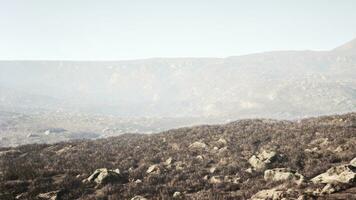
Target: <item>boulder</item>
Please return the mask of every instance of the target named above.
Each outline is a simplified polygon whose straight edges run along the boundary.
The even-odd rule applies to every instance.
[[[342,165],[334,167],[331,168],[324,173],[321,174],[311,179],[312,182],[316,184],[327,184],[317,193],[322,195],[325,194],[329,194],[352,187],[356,182],[356,167],[350,164],[351,165]]]
[[[208,146],[204,143],[202,142],[197,142],[199,141],[193,143],[188,147],[191,149],[204,149]]]
[[[109,170],[105,168],[101,168],[94,171],[94,173],[86,179],[83,180],[83,182],[94,182],[98,184],[105,184],[111,182],[122,181],[124,180],[123,176],[121,176],[120,172],[118,169],[114,170]]]
[[[347,184],[352,182],[356,180],[356,167],[355,167],[352,165],[342,165],[340,166],[332,167],[324,173],[321,174],[317,176],[310,180],[314,183],[318,183],[331,184],[343,183]]]
[[[271,182],[288,181],[293,182],[299,185],[300,184],[304,182],[304,176],[290,169],[286,168],[274,168],[276,169],[266,170],[264,173],[264,177],[265,181]]]
[[[253,155],[248,161],[252,167],[256,170],[263,170],[268,167],[268,165],[274,161],[277,156],[277,153],[273,151],[263,151],[257,155]]]

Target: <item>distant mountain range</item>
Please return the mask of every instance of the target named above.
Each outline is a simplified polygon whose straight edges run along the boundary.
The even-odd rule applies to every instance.
[[[121,61],[0,61],[0,106],[2,110],[15,111],[40,109],[53,110],[64,110],[91,113],[109,114],[124,117],[210,117],[224,119],[233,119],[251,117],[296,118],[307,116],[348,112],[356,110],[356,39],[330,51],[278,51],[223,58],[155,58],[143,60]]]

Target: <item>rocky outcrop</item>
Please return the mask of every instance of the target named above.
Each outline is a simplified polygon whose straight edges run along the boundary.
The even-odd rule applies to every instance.
[[[126,181],[124,177],[124,176],[121,175],[119,170],[118,169],[114,170],[109,170],[105,168],[100,168],[102,169],[97,169],[93,174],[86,179],[83,180],[83,182],[94,182],[98,184],[106,184],[110,182],[124,182]]]
[[[271,182],[275,182],[286,181],[293,182],[299,185],[300,184],[304,182],[304,176],[288,168],[274,168],[276,169],[266,170],[264,173],[264,177],[265,181]]]
[[[327,184],[317,193],[324,194],[329,194],[354,186],[356,183],[356,167],[352,165],[352,161],[351,164],[342,165],[334,167],[331,168],[324,173],[321,174],[311,179],[312,182],[316,184]]]
[[[356,179],[356,167],[355,167],[351,165],[342,165],[340,166],[332,167],[324,173],[321,174],[317,176],[310,180],[314,183],[334,184],[341,183],[351,183],[355,181]]]
[[[262,170],[266,169],[269,165],[270,164],[276,159],[277,155],[278,154],[274,151],[265,151],[265,150],[263,151],[257,155],[253,155],[248,161],[251,166],[252,166],[254,170]]]

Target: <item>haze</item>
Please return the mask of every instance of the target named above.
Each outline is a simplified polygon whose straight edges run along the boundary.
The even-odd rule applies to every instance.
[[[2,0],[0,7],[0,59],[4,60],[115,60],[160,57],[223,57],[275,50],[329,50],[355,37],[356,33],[356,24],[355,1],[350,0],[338,1],[309,0],[295,1],[274,0],[270,1],[233,1],[229,0],[215,1],[165,1],[161,0],[147,1],[120,1],[108,0],[104,1],[70,0],[57,1],[37,0],[28,1],[24,0]]]

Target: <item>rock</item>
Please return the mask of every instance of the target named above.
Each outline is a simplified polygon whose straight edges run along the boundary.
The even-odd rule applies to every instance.
[[[251,174],[252,172],[253,174],[253,169],[251,168],[249,168],[244,171]]]
[[[39,135],[38,134],[30,133],[26,136],[29,138],[34,137],[39,137]]]
[[[304,176],[298,173],[287,168],[274,168],[276,169],[266,170],[264,173],[264,177],[265,181],[274,182],[285,181],[289,181],[294,182],[299,185],[304,182]]]
[[[138,179],[134,182],[137,184],[142,183],[142,180]]]
[[[330,194],[351,187],[356,181],[356,167],[350,164],[351,165],[342,165],[334,167],[331,168],[324,173],[317,176],[310,180],[314,183],[317,184],[326,184],[318,194]]]
[[[195,157],[197,158],[196,159],[200,160],[201,161],[204,159],[203,156],[199,155]]]
[[[174,191],[173,197],[174,199],[178,199],[183,198],[183,194],[181,192],[177,191],[175,193]]]
[[[173,161],[172,157],[169,157],[165,162],[164,164],[167,165],[171,165]]]
[[[41,199],[52,200],[56,200],[58,199],[58,195],[59,191],[51,191],[53,192],[42,193],[37,196],[37,197]]]
[[[310,180],[314,183],[334,184],[337,183],[350,183],[356,180],[356,167],[355,167],[352,165],[342,165],[340,166],[332,167],[324,173],[321,174],[317,176]]]
[[[223,138],[220,138],[216,143],[216,144],[218,148],[221,148],[227,145],[227,141]]]
[[[136,196],[130,199],[133,200],[149,200],[147,199],[142,196],[136,195],[138,196]]]
[[[18,150],[10,149],[11,150],[1,151],[0,152],[0,156],[5,156],[10,154],[17,155],[21,154],[22,152]]]
[[[214,173],[216,171],[216,167],[211,167],[209,170],[210,173]]]
[[[178,171],[185,170],[183,169],[187,166],[186,165],[184,162],[180,161],[179,161],[175,163],[175,167],[177,171]]]
[[[196,142],[192,143],[189,147],[191,149],[204,149],[208,146],[204,143],[200,142]]]
[[[329,145],[330,143],[329,139],[327,138],[320,138],[313,140],[310,144],[311,146],[315,146],[324,147]]]
[[[253,155],[248,161],[252,167],[256,170],[262,170],[268,167],[269,164],[273,162],[277,155],[277,153],[273,151],[262,151],[261,153],[256,156],[257,155]]]
[[[339,153],[345,150],[341,147],[343,146],[338,146],[334,151],[335,153]]]
[[[114,170],[109,170],[105,168],[100,168],[102,169],[97,169],[93,174],[86,179],[83,180],[83,182],[94,182],[98,184],[105,184],[110,182],[123,181],[124,181],[124,179],[121,175],[119,170],[118,169]]]
[[[356,167],[356,156],[354,159],[350,161],[350,165],[354,167]]]
[[[227,144],[227,141],[225,139],[221,138],[218,140],[218,143],[225,145]]]
[[[232,176],[225,176],[224,178],[224,182],[238,184],[240,180],[240,177]]]
[[[223,177],[217,176],[213,176],[209,179],[209,183],[214,184],[218,184],[223,182]]]
[[[224,153],[228,151],[228,147],[224,147],[220,149],[219,150],[219,154],[220,154]]]
[[[151,173],[158,173],[156,174],[160,173],[160,169],[158,165],[152,165],[147,169],[146,173],[150,174]]]
[[[252,199],[250,200],[280,200],[282,199],[283,191],[280,191],[276,188],[272,188],[274,189],[270,189],[262,190],[258,192],[250,198]]]

